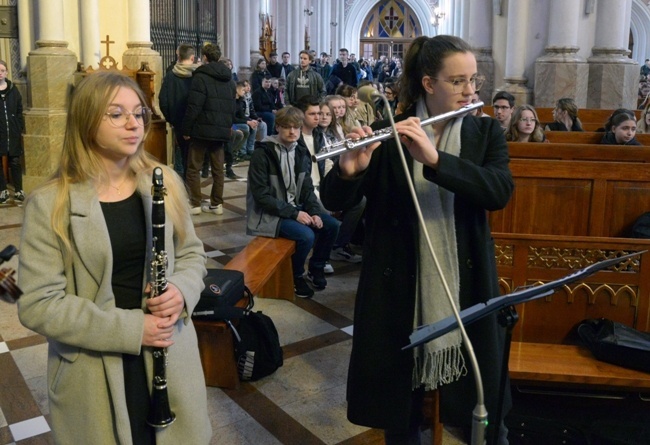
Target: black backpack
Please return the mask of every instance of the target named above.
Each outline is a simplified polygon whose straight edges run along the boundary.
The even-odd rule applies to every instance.
[[[280,345],[278,333],[272,319],[260,311],[256,312],[248,311],[239,321],[237,328],[230,324],[235,336],[235,353],[240,381],[255,381],[273,373],[283,365],[283,352]]]

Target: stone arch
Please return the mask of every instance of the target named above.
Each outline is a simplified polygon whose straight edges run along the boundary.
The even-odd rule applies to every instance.
[[[361,0],[354,3],[346,13],[346,18],[344,40],[341,45],[346,47],[353,53],[360,54],[359,39],[360,33],[365,19],[368,13],[379,0]],[[417,17],[422,27],[423,35],[433,36],[436,35],[436,28],[430,23],[430,19],[433,13],[427,2],[412,0],[400,0],[409,6],[413,11]]]
[[[650,7],[640,0],[634,0],[632,5],[631,18],[631,30],[635,44],[634,45],[631,57],[641,65],[643,64],[646,58],[650,58]]]

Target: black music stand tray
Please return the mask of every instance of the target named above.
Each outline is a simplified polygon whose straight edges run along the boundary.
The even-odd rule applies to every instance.
[[[647,251],[640,251],[597,262],[559,279],[537,286],[527,287],[505,295],[493,298],[484,303],[480,303],[463,310],[459,314],[463,325],[468,325],[494,312],[499,311],[498,318],[499,323],[506,329],[499,388],[497,419],[501,419],[503,402],[509,367],[509,359],[513,329],[518,320],[518,316],[515,305],[550,295],[558,288],[565,285],[579,280],[630,258],[641,255]],[[418,327],[410,336],[410,344],[402,348],[404,350],[412,348],[428,342],[445,334],[457,328],[459,323],[453,315],[434,323]],[[498,437],[498,428],[494,428],[493,444]]]

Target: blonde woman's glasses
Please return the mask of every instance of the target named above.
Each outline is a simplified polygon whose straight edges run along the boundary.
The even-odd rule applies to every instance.
[[[137,108],[135,111],[129,111],[125,110],[120,107],[116,107],[105,113],[113,127],[118,128],[125,127],[133,116],[136,122],[140,126],[144,126],[148,124],[151,119],[151,109],[144,107]]]

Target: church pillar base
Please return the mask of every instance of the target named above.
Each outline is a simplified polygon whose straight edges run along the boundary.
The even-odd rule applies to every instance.
[[[589,74],[587,108],[594,108],[612,109],[621,108],[635,109],[637,105],[638,83],[639,71],[638,64],[620,53],[621,51],[604,49],[599,50],[592,48],[594,56],[589,58]]]
[[[585,108],[587,104],[588,81],[589,75],[589,66],[583,58],[577,55],[579,47],[547,47],[545,55],[537,59],[535,63],[535,74],[534,103],[535,107],[554,107],[558,99],[566,97],[573,98],[579,108]]]
[[[59,163],[65,127],[67,105],[74,74],[77,68],[77,56],[67,48],[67,41],[36,41],[37,49],[30,52],[27,58],[27,98],[25,116],[26,132],[24,139],[25,174],[23,180],[25,192],[29,192],[51,175]]]
[[[481,89],[479,95],[480,99],[487,105],[491,105],[494,92],[494,60],[492,56],[492,48],[475,48],[474,51],[476,55],[477,65],[477,72],[485,76],[486,80]]]
[[[75,54],[66,48],[68,42],[50,41],[36,41],[38,48],[30,52],[27,58],[28,82],[29,86],[27,102],[30,107],[50,109],[66,109],[67,103],[67,98],[73,75],[77,68],[77,59]]]
[[[150,70],[155,73],[154,80],[154,92],[153,105],[159,115],[161,114],[159,110],[158,100],[158,96],[162,83],[166,67],[163,67],[163,63],[162,56],[156,51],[152,49],[153,43],[149,42],[127,42],[127,49],[124,53],[122,59],[122,68],[127,68],[133,70],[140,70],[142,63],[145,62],[148,64]]]
[[[507,92],[511,94],[515,97],[515,105],[530,104],[532,101],[532,91],[525,86],[527,82],[527,78],[504,77],[505,84],[494,92],[503,91]]]
[[[64,136],[64,132],[67,114],[64,110],[51,110],[30,108],[25,113],[26,133],[23,137],[25,165],[25,173],[23,177],[23,184],[25,191],[29,193],[36,187],[45,181],[55,170],[59,165]]]

